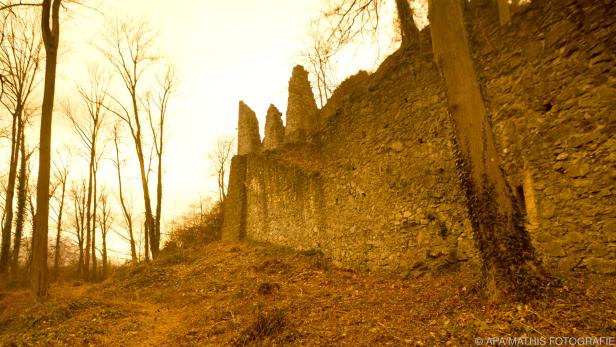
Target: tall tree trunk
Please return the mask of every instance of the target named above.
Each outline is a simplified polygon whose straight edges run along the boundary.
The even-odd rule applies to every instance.
[[[17,190],[17,208],[16,215],[15,232],[11,265],[14,276],[17,275],[19,268],[19,259],[23,230],[26,214],[26,204],[28,188],[28,179],[27,164],[29,157],[26,153],[25,146],[25,134],[23,131],[20,146],[20,165]]]
[[[148,184],[148,176],[145,170],[145,161],[143,151],[141,124],[139,118],[139,111],[137,103],[136,89],[131,91],[132,103],[134,118],[137,129],[136,134],[133,134],[140,170],[141,180],[144,199],[145,219],[145,226],[146,242],[152,237],[155,232],[154,219],[151,206],[151,201]],[[158,252],[158,248],[154,248],[154,245],[150,245],[153,259],[157,257]],[[148,255],[146,251],[146,260],[148,260]]]
[[[126,222],[129,234],[129,239],[131,250],[131,259],[133,264],[136,264],[138,261],[137,257],[136,246],[134,237],[133,228],[132,215],[127,206],[124,200],[122,181],[121,174],[121,164],[119,154],[119,137],[118,130],[116,127],[114,130],[114,139],[116,158],[116,163],[118,183],[119,198],[125,221]]]
[[[30,276],[32,291],[38,299],[46,299],[48,292],[48,269],[47,265],[48,239],[49,193],[51,154],[52,122],[58,47],[59,41],[59,15],[61,0],[46,0],[42,1],[42,15],[41,26],[46,55],[44,91],[41,114],[39,161],[39,165],[37,185],[37,207],[35,229],[33,235],[32,266]]]
[[[144,234],[144,244],[145,242],[144,249],[144,254],[145,262],[149,262],[150,261],[149,252],[150,252],[149,247],[149,234],[147,231],[147,222],[144,223],[146,224],[145,227],[146,231]]]
[[[64,180],[60,183],[62,184],[61,190],[62,188],[58,215],[57,226],[56,239],[54,259],[54,279],[58,279],[59,268],[60,260],[61,252],[60,254],[61,238],[62,224],[63,210],[65,198],[66,184],[66,176],[61,179]]]
[[[409,4],[409,0],[396,0],[396,6],[399,20],[400,24],[400,29],[402,41],[402,46],[405,46],[413,42],[418,42],[419,36],[419,32],[416,25],[414,21],[413,14],[412,10]]]
[[[148,243],[153,259],[157,258],[158,252],[158,248],[152,243],[155,232],[154,219],[151,207],[151,200],[147,180],[147,175],[145,171],[145,162],[141,146],[141,142],[139,140],[138,151],[138,158],[140,166],[140,171],[142,179],[142,186],[144,198],[145,212],[145,228],[146,242]]]
[[[92,201],[93,179],[93,169],[95,153],[91,147],[89,168],[88,181],[86,204],[84,213],[85,217],[85,232],[86,230],[85,244],[84,273],[84,280],[90,280],[90,252],[92,241],[92,223],[91,212]]]
[[[486,111],[474,70],[468,45],[459,1],[441,0],[431,0],[429,12],[435,61],[444,77],[446,86],[450,113],[453,119],[458,156],[458,168],[461,174],[463,188],[465,192],[476,243],[480,254],[487,293],[492,301],[499,301],[508,298],[520,299],[537,294],[544,283],[537,260],[516,199],[512,197],[511,190],[499,165],[499,160],[491,127],[487,120]]]
[[[79,249],[78,272],[77,270],[78,276],[83,278],[84,274],[84,240],[83,217],[83,213],[81,212],[82,208],[78,206],[83,206],[79,200],[80,198],[76,192],[74,199],[75,217],[75,223],[76,233],[78,244]]]
[[[97,194],[97,170],[95,166],[93,173],[93,182],[94,180],[93,189],[93,198],[92,221],[92,232],[91,239],[92,243],[91,248],[91,263],[92,261],[91,277],[92,281],[97,279],[97,268],[96,245],[96,233],[97,203],[98,199]]]
[[[160,129],[160,146],[158,156],[157,181],[157,201],[155,218],[154,222],[155,226],[155,237],[153,241],[154,244],[153,249],[158,251],[160,247],[161,227],[160,222],[161,220],[162,202],[163,187],[162,182],[162,157],[163,151],[162,145],[163,129],[163,125],[161,122]]]
[[[18,104],[13,114],[13,118],[10,161],[9,164],[9,173],[6,191],[4,223],[2,227],[2,246],[0,249],[0,275],[6,275],[8,272],[10,254],[11,234],[13,222],[13,204],[15,189],[20,143],[23,131],[23,125],[21,113],[22,107]]]
[[[134,234],[132,226],[132,221],[131,224],[129,227],[130,246],[131,250],[131,260],[133,264],[137,264],[138,260],[137,255],[136,245],[135,243]]]
[[[106,232],[102,234],[102,278],[104,279],[107,277],[108,271],[107,246],[107,242],[106,240],[107,236]]]

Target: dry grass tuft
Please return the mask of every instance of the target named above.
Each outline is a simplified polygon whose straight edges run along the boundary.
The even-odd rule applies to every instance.
[[[252,324],[242,331],[233,345],[236,346],[244,346],[259,342],[269,337],[272,337],[282,332],[287,325],[287,319],[286,312],[282,310],[278,310],[268,313],[263,313],[260,309],[255,320]]]

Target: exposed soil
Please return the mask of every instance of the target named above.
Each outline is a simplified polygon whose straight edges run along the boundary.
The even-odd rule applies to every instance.
[[[334,345],[365,346],[386,345],[451,346],[473,346],[475,337],[482,337],[485,343],[489,337],[616,336],[616,277],[579,273],[563,279],[563,287],[554,290],[550,297],[523,305],[515,303],[489,305],[474,285],[478,280],[473,274],[454,272],[413,279],[390,275],[362,273],[335,268],[317,252],[300,253],[261,244],[233,244],[216,242],[196,251],[167,252],[154,265],[119,268],[111,279],[99,284],[76,285],[69,283],[52,285],[50,299],[44,303],[34,303],[27,290],[13,290],[0,293],[0,344],[8,346],[37,345],[132,345],[173,346],[196,345],[292,345],[311,346]]]

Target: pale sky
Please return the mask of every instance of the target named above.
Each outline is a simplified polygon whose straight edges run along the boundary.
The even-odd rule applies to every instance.
[[[316,18],[325,7],[325,0],[241,0],[228,1],[208,0],[104,0],[99,7],[100,11],[110,18],[128,18],[145,19],[159,34],[158,45],[161,52],[169,58],[178,69],[179,85],[175,94],[171,99],[168,113],[167,144],[164,160],[164,185],[163,218],[168,224],[174,215],[179,215],[201,196],[217,196],[216,179],[211,177],[207,156],[219,135],[236,135],[238,101],[243,100],[258,114],[262,138],[266,110],[271,102],[284,113],[286,109],[288,80],[293,66],[302,62],[299,54],[308,44],[307,34],[310,21]],[[107,66],[96,47],[105,29],[101,13],[77,7],[62,28],[56,104],[68,99],[75,100],[75,84],[83,81],[89,66],[100,64]],[[346,54],[342,75],[346,76],[360,69],[374,70],[376,60],[376,46],[371,49],[355,49]],[[74,144],[75,136],[66,120],[56,114],[54,121],[54,146],[59,147],[66,142]],[[124,172],[134,191],[134,205],[137,210],[142,210],[138,171],[127,167]],[[102,173],[102,181],[109,180],[110,189],[116,189],[112,165],[107,162],[108,170]],[[121,253],[127,250],[117,240],[111,242]],[[379,47],[379,52],[383,57],[392,47]],[[117,230],[123,228],[119,215],[115,222]],[[129,147],[131,156],[134,152],[134,147]],[[393,0],[390,9],[393,14]]]

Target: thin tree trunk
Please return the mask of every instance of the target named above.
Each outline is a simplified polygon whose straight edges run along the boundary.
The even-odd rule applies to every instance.
[[[93,205],[91,221],[92,219],[92,232],[91,239],[92,243],[91,248],[91,256],[92,266],[91,279],[96,281],[97,277],[97,269],[96,246],[96,229],[97,207],[97,203],[98,199],[97,194],[97,170],[98,169],[94,168],[93,173],[93,178],[94,182],[93,187]]]
[[[137,128],[137,133],[133,135],[139,163],[142,187],[144,197],[145,217],[145,224],[146,244],[148,239],[152,237],[155,232],[154,229],[154,218],[152,212],[148,183],[147,174],[145,170],[145,161],[143,153],[141,126],[139,119],[139,112],[137,104],[136,90],[132,90],[131,93],[134,118]],[[153,259],[157,257],[158,252],[158,248],[154,248],[154,245],[150,245]],[[147,251],[146,253],[146,260],[148,260]]]
[[[160,127],[160,146],[158,149],[158,157],[157,180],[157,200],[155,220],[155,230],[154,249],[158,251],[160,247],[161,229],[160,220],[161,222],[162,200],[163,191],[162,176],[162,166],[163,144],[163,136],[164,124],[161,118]]]
[[[32,268],[32,259],[33,243],[33,239],[31,239],[29,244],[27,246],[26,268],[29,274],[31,272]],[[35,231],[37,222],[36,218],[36,208],[33,202],[33,199],[31,194],[29,197],[30,212],[32,217],[31,222],[32,230]]]
[[[63,210],[65,198],[66,182],[66,176],[64,176],[61,183],[62,187],[59,210],[58,213],[57,227],[56,240],[54,260],[54,277],[57,281],[59,270],[59,266],[61,253],[60,252],[61,238],[62,224]]]
[[[101,213],[100,218],[97,219],[100,227],[102,243],[102,269],[101,273],[102,273],[101,279],[107,278],[108,272],[108,264],[107,241],[107,237],[111,222],[110,207],[108,198],[108,194],[103,190],[100,195],[100,203]]]
[[[11,233],[13,222],[13,204],[15,189],[20,143],[22,137],[23,125],[21,113],[22,107],[18,104],[14,112],[13,117],[12,137],[9,173],[6,191],[4,223],[2,227],[2,246],[0,250],[0,275],[7,274],[8,270],[10,255]]]
[[[155,259],[158,253],[158,249],[152,243],[152,239],[155,233],[154,220],[151,207],[151,202],[147,180],[147,175],[145,171],[145,162],[142,150],[141,149],[141,143],[139,140],[138,151],[138,158],[140,166],[140,171],[142,179],[142,186],[144,198],[145,212],[145,227],[146,241],[148,244],[153,258]]]
[[[83,238],[84,234],[83,225],[83,214],[80,207],[80,200],[79,202],[80,197],[75,193],[74,201],[75,215],[75,222],[76,234],[78,241],[79,252],[78,271],[78,276],[83,277],[84,273],[84,242]]]
[[[136,246],[132,224],[132,221],[131,224],[128,228],[129,228],[130,245],[131,249],[131,259],[133,264],[137,264],[138,260]]]
[[[25,218],[26,212],[26,205],[28,186],[28,179],[27,164],[29,157],[26,153],[25,146],[25,134],[23,131],[20,147],[20,166],[18,182],[17,210],[16,216],[15,231],[11,266],[14,276],[17,275],[19,268],[19,258]]]
[[[125,221],[127,225],[131,250],[131,255],[132,263],[135,264],[138,262],[135,242],[133,230],[132,215],[129,211],[127,206],[124,200],[123,189],[121,175],[121,164],[119,156],[119,138],[117,127],[114,131],[114,141],[116,153],[116,161],[118,184],[119,194],[119,198],[123,213]]]
[[[463,188],[466,194],[475,240],[480,254],[487,293],[492,301],[499,301],[508,298],[523,298],[537,294],[543,283],[539,265],[519,208],[512,196],[510,188],[499,165],[499,160],[491,127],[487,120],[486,111],[475,74],[468,45],[459,1],[441,0],[430,0],[430,15],[431,31],[435,60],[444,78],[446,86],[450,113],[453,119],[458,156],[458,168],[461,174]]]
[[[418,42],[419,36],[419,32],[415,24],[412,10],[409,4],[409,0],[396,0],[396,6],[399,20],[400,24],[400,29],[402,41],[402,46],[405,46],[413,42]]]
[[[145,253],[144,252],[145,262],[149,262],[150,261],[149,252],[149,233],[146,231],[144,234],[144,241],[145,245],[144,249]],[[147,230],[147,225],[145,227]],[[148,223],[146,222],[145,222],[146,224]]]
[[[90,158],[88,180],[87,197],[85,209],[85,227],[86,231],[85,246],[84,273],[84,280],[90,280],[90,255],[92,232],[92,223],[91,212],[92,200],[93,178],[93,169],[95,153],[91,147]]]
[[[46,53],[45,76],[43,99],[41,114],[39,165],[37,185],[37,208],[35,228],[33,235],[32,266],[30,276],[32,291],[38,299],[46,299],[48,292],[48,269],[47,265],[48,239],[49,193],[51,154],[52,122],[58,47],[59,41],[59,15],[61,0],[46,0],[42,1],[42,15],[41,28]]]
[[[106,239],[107,235],[106,232],[102,234],[102,277],[104,280],[107,276],[108,272],[108,268],[107,263],[108,263],[107,256],[107,243]]]

